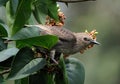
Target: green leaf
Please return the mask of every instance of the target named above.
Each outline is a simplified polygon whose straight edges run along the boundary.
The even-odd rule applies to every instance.
[[[4,80],[3,76],[1,74],[0,76],[0,84],[3,84]]]
[[[47,73],[43,71],[38,72],[40,73],[34,74],[29,76],[29,84],[41,84],[39,83],[43,84],[47,84]]]
[[[11,26],[12,28],[15,18],[15,16],[18,4],[18,0],[9,0],[6,5],[6,9],[7,13],[6,12],[7,16],[6,14],[7,18],[7,23],[11,29]]]
[[[46,64],[46,60],[43,58],[36,58],[38,59],[33,59],[27,66],[23,67],[26,68],[26,69],[24,73],[25,74],[30,74],[43,68]]]
[[[50,73],[50,75],[48,72],[46,77],[47,79],[47,84],[55,84],[54,79],[54,75],[55,77],[54,73]]]
[[[6,49],[0,52],[0,62],[1,62],[11,57],[12,56],[16,55],[16,53],[20,50],[16,48],[9,48],[7,49]]]
[[[38,24],[38,23],[35,18],[32,12],[30,19],[29,17],[29,19],[27,24],[33,25]]]
[[[56,84],[84,84],[85,74],[84,68],[82,64],[81,65],[80,61],[75,58],[69,58],[65,59],[65,64],[64,62],[63,55],[62,57],[61,55],[59,64],[61,72],[62,73],[58,72],[60,73],[56,74],[55,78]],[[60,77],[61,79],[62,80],[59,79]]]
[[[38,23],[43,24],[45,24],[47,13],[48,15],[48,10],[46,6],[44,5],[46,4],[40,3],[37,5],[35,5],[35,8],[33,12],[34,16]]]
[[[17,10],[15,14],[15,17],[12,28],[12,35],[13,35],[21,29],[25,24],[31,15],[31,8],[32,0],[19,0],[18,7],[17,5]]]
[[[68,78],[69,84],[84,84],[85,75],[85,71],[83,66],[78,59],[74,58],[67,58],[65,61],[66,66],[66,70]]]
[[[26,39],[18,40],[16,42],[17,47],[19,48],[26,47],[24,46],[32,47],[33,45],[38,46],[45,47],[43,48],[51,49],[58,41],[58,37],[50,35],[46,35],[42,36],[39,36]]]
[[[39,73],[32,75],[29,77],[29,84],[55,84],[54,79],[54,73],[48,73],[44,70],[45,71],[41,70]],[[62,83],[61,82],[61,84],[62,84]]]
[[[25,27],[27,28],[23,28],[15,34],[15,35],[11,37],[11,40],[18,40],[25,39],[33,37],[40,36],[40,29],[37,27]]]
[[[36,1],[34,4],[35,9],[34,10],[34,15],[36,19],[39,23],[45,24],[46,19],[46,15],[47,15],[56,20],[57,22],[59,20],[58,13],[58,9],[57,4],[55,0],[38,0],[40,1]]]
[[[48,15],[57,21],[59,20],[58,17],[58,9],[56,1],[52,0],[49,0],[48,3],[47,7],[48,5]]]
[[[6,23],[6,8],[4,6],[0,6],[0,23]]]
[[[66,70],[66,66],[65,65],[63,56],[61,56],[60,59],[59,65],[61,72],[57,73],[56,72],[55,79],[56,84],[70,84],[68,82],[68,78]],[[61,80],[60,81],[60,79],[61,79]]]
[[[7,33],[8,29],[7,25],[6,25],[2,23],[0,23],[0,36],[5,37],[9,36],[8,35],[8,31]]]
[[[1,6],[5,5],[8,0],[0,0],[0,6]]]
[[[11,17],[15,18],[15,16],[19,2],[19,0],[10,0],[10,8],[11,12],[10,10],[11,16]]]
[[[23,78],[21,79],[15,80],[15,84],[29,84],[29,77],[25,77],[27,78]]]
[[[3,42],[5,41],[0,37],[0,51],[1,51],[7,48],[7,44]]]
[[[8,77],[9,81],[10,80],[20,79],[30,75],[34,72],[38,71],[39,70],[45,66],[46,62],[46,60],[42,58],[40,58],[34,59],[34,53],[30,48],[26,47],[24,48],[23,48],[19,51],[15,57],[13,62],[11,71]]]

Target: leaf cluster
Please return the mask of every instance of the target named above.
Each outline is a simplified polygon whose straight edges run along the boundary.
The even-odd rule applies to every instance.
[[[51,35],[40,35],[41,30],[39,28],[35,27],[25,27],[26,24],[45,24],[46,20],[46,16],[48,16],[55,20],[55,21],[59,21],[58,14],[58,9],[57,5],[56,0],[0,0],[0,84],[3,84],[5,81],[10,80],[15,80],[15,84],[75,84],[83,84],[84,82],[84,78],[85,74],[83,65],[77,60],[78,59],[72,58],[64,59],[62,55],[60,56],[59,60],[59,64],[57,65],[52,62],[52,64],[49,55],[50,49],[57,43],[59,38],[55,36]],[[3,75],[7,73],[9,73],[8,74],[7,78]],[[38,46],[40,51],[39,53],[37,50]],[[46,59],[45,55],[49,56]]]

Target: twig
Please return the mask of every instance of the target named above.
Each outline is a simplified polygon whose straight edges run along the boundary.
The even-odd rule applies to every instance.
[[[6,70],[3,70],[1,73],[0,71],[0,75],[3,75],[10,72],[12,70],[10,68]]]
[[[75,3],[79,2],[92,1],[97,1],[95,0],[57,0],[58,2],[69,3]]]

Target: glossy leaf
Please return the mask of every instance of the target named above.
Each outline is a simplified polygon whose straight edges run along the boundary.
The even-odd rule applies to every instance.
[[[4,6],[0,6],[0,23],[6,23],[6,8]]]
[[[19,0],[10,0],[10,11],[8,11],[12,14],[10,14],[12,18],[13,16],[15,19],[15,16],[19,2]]]
[[[32,12],[31,16],[28,21],[27,24],[33,25],[38,24],[38,23],[35,18]]]
[[[58,20],[58,9],[57,4],[55,0],[41,0],[37,1],[34,5],[35,5],[34,14],[34,15],[36,19],[39,23],[45,24],[46,16],[47,15],[56,20],[57,22]]]
[[[56,72],[55,79],[56,84],[70,84],[68,82],[68,78],[66,70],[66,66],[65,65],[63,56],[61,56],[60,59],[59,65],[61,72],[57,73]],[[61,82],[61,80],[62,80],[62,81]]]
[[[62,56],[61,55],[59,64],[61,71],[61,73],[56,74],[55,78],[56,84],[62,84],[60,83],[65,84],[84,84],[84,82],[85,74],[83,65],[80,63],[80,61],[74,58],[69,58],[65,59],[65,63],[64,64],[64,60]],[[61,81],[60,79],[61,77]]]
[[[0,52],[0,62],[1,62],[11,57],[12,56],[16,55],[19,50],[20,49],[14,48],[9,48],[7,49],[6,49]]]
[[[34,72],[35,72],[39,70],[44,67],[46,63],[45,59],[41,58],[34,59],[34,53],[30,48],[26,47],[24,48],[23,48],[19,51],[15,57],[13,62],[11,71],[8,77],[8,79],[12,80],[24,78],[24,77],[28,76]]]
[[[17,47],[20,48],[27,46],[32,47],[30,46],[36,45],[34,46],[39,46],[49,49],[55,45],[57,43],[58,39],[56,36],[49,35],[46,35],[42,36],[34,37],[26,39],[18,40],[16,42]]]
[[[48,73],[42,70],[43,71],[41,71],[38,73],[30,76],[29,79],[29,84],[55,84],[54,79],[54,73]]]
[[[8,29],[7,25],[6,25],[2,23],[0,23],[0,36],[5,37],[9,36],[8,35],[8,31],[7,33]]]
[[[4,70],[7,66],[8,68],[11,67],[11,63],[12,63],[14,57],[11,57],[1,62],[0,63],[0,69]]]
[[[15,80],[15,84],[29,84],[29,77],[26,77],[26,78]]]
[[[11,29],[13,25],[15,18],[15,16],[18,4],[18,0],[9,0],[6,5],[6,12],[7,10],[6,14],[7,18],[7,23],[10,28],[10,35],[12,30],[13,29]]]
[[[22,28],[23,28],[23,27],[31,15],[31,8],[32,0],[19,0],[18,7],[17,5],[17,10],[15,14],[15,17],[12,28],[12,35],[13,35],[17,32]]]
[[[43,58],[36,58],[38,59],[33,59],[28,65],[24,67],[24,68],[28,69],[23,73],[26,74],[30,74],[41,69],[45,66],[46,62],[47,61]]]
[[[34,54],[32,50],[30,48],[26,47],[24,48],[22,48],[16,55],[13,62],[11,71],[8,77],[9,79],[12,78],[17,75],[18,72],[27,64],[33,59],[34,59]],[[18,66],[19,66],[19,67],[18,68]]]
[[[3,84],[4,80],[3,76],[1,74],[0,76],[0,84]]]
[[[47,84],[47,73],[43,71],[40,72],[36,74],[30,75],[29,78],[29,84],[41,84],[39,83],[43,84]]]
[[[48,15],[48,10],[46,6],[44,4],[40,3],[37,5],[35,5],[35,8],[33,12],[34,16],[38,23],[45,24],[47,13]]]
[[[48,5],[48,15],[57,21],[58,21],[58,10],[57,3],[53,0],[49,0],[48,3],[47,7]]]
[[[5,43],[4,42],[4,38],[3,40],[0,36],[0,51],[1,51],[7,48],[7,44]]]
[[[85,75],[85,71],[83,66],[78,59],[74,58],[69,58],[65,60],[66,70],[68,78],[69,84],[84,84]]]
[[[11,40],[18,40],[25,39],[33,37],[40,36],[40,29],[37,27],[25,27],[27,28],[23,28],[15,34],[15,35],[11,37]]]
[[[1,6],[5,5],[8,0],[0,0],[0,6]]]

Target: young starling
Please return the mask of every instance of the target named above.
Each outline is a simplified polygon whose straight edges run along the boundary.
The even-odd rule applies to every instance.
[[[64,28],[61,28],[57,26],[53,26],[41,25],[27,25],[30,26],[34,26],[38,27],[42,30],[41,33],[43,35],[47,35],[47,34],[51,35],[55,35],[59,37],[59,39],[58,43],[54,46],[53,47],[51,50],[51,54],[50,54],[53,61],[57,63],[55,59],[54,61],[54,58],[55,52],[63,53],[65,55],[63,56],[68,56],[72,54],[74,54],[78,52],[79,52],[83,53],[84,49],[85,51],[86,49],[91,47],[95,44],[99,44],[100,43],[96,41],[95,32],[96,31],[89,32],[91,33],[86,32],[78,33],[72,32]]]

